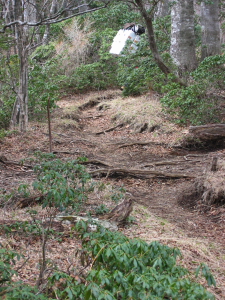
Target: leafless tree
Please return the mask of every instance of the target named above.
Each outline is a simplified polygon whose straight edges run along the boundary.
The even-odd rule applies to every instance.
[[[36,47],[47,42],[49,30],[51,24],[58,23],[71,18],[106,7],[108,1],[97,1],[100,5],[96,8],[90,8],[94,0],[85,1],[83,0],[6,0],[0,0],[0,7],[1,9],[0,16],[2,23],[0,30],[0,34],[8,34],[13,37],[16,45],[16,49],[19,59],[19,81],[17,93],[17,98],[13,109],[11,125],[15,127],[17,115],[19,110],[19,127],[20,131],[26,131],[28,124],[28,61],[29,53]],[[41,38],[39,28],[44,25],[46,26],[45,33]]]
[[[219,0],[215,0],[211,1],[202,1],[201,4],[201,19],[202,35],[202,39],[201,56],[202,60],[207,57],[212,55],[221,54],[221,29],[219,17],[220,17],[219,2]]]

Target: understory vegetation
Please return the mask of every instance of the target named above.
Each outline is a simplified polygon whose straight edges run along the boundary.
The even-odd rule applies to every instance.
[[[52,275],[48,277],[41,292],[37,288],[25,285],[19,282],[12,281],[12,276],[17,274],[12,266],[18,261],[24,259],[20,254],[4,249],[0,249],[1,265],[0,290],[1,296],[5,295],[5,299],[69,299],[106,299],[110,300],[117,299],[207,299],[214,299],[213,295],[206,291],[204,287],[195,282],[194,275],[190,273],[187,269],[176,263],[177,257],[181,256],[180,251],[161,244],[157,242],[153,242],[149,244],[141,240],[132,240],[119,233],[113,233],[101,227],[94,233],[87,232],[87,223],[78,223],[77,227],[73,230],[79,233],[83,242],[82,257],[83,265],[87,270],[85,278],[78,275],[71,275],[56,269]],[[201,264],[196,270],[195,276],[198,277],[200,271],[205,278],[209,285],[216,284],[207,266]]]
[[[23,161],[21,165],[31,164],[36,178],[31,184],[21,184],[15,192],[3,190],[0,195],[0,206],[5,209],[17,203],[18,207],[29,201],[39,204],[42,212],[29,208],[26,213],[30,221],[23,221],[1,226],[0,231],[3,236],[25,236],[28,240],[36,239],[40,244],[39,262],[37,267],[39,274],[33,286],[17,280],[20,270],[26,267],[28,257],[22,252],[12,251],[0,243],[0,299],[11,300],[71,300],[75,299],[86,300],[153,299],[194,300],[215,299],[214,295],[207,291],[206,285],[216,287],[216,283],[210,269],[204,264],[200,264],[195,271],[187,269],[182,262],[182,254],[179,249],[166,246],[158,242],[148,243],[140,239],[131,239],[119,232],[110,231],[92,220],[93,215],[101,215],[109,212],[111,208],[103,204],[94,208],[94,212],[87,212],[89,220],[76,222],[66,234],[54,228],[54,223],[58,215],[78,214],[86,210],[86,201],[92,192],[104,190],[104,184],[94,182],[84,165],[87,159],[83,157],[75,160],[59,160],[53,153],[45,154],[39,151],[28,161]],[[131,55],[126,47],[122,56],[110,55],[109,50],[117,31],[130,21],[140,24],[144,23],[139,12],[130,9],[129,3],[116,1],[105,9],[57,24],[51,25],[51,39],[49,43],[38,47],[29,54],[29,119],[36,122],[46,120],[47,110],[57,108],[57,102],[63,95],[82,94],[92,91],[123,88],[122,94],[124,98],[132,95],[132,101],[137,97],[151,92],[157,95],[157,104],[152,109],[163,114],[174,124],[181,126],[221,122],[224,116],[221,111],[224,94],[225,83],[224,76],[225,54],[208,57],[203,60],[195,71],[185,76],[185,84],[177,83],[173,74],[165,75],[158,66],[150,50],[146,34],[142,35],[138,50]],[[13,41],[0,39],[0,45],[4,51],[0,53],[0,139],[13,132],[9,130],[13,109],[17,95],[19,72],[19,64],[18,55],[10,53]],[[66,236],[70,241],[79,240],[80,245],[76,250],[77,265],[71,264],[67,270],[60,268],[57,262],[48,258],[47,244],[52,238],[59,245]],[[171,18],[167,16],[154,21],[155,34],[160,55],[174,73],[178,72],[169,54]],[[109,198],[116,204],[125,197],[125,189],[111,187]],[[153,118],[150,130],[154,131],[157,122]],[[145,118],[144,111],[148,104],[143,101],[143,121]],[[131,119],[124,117],[124,123],[132,123]],[[127,220],[128,225],[132,225],[132,220]],[[120,113],[126,114],[125,108]],[[198,45],[198,35],[195,41]]]
[[[27,238],[40,240],[42,250],[39,265],[39,273],[35,287],[16,281],[17,272],[22,268],[26,268],[27,259],[24,253],[18,253],[3,247],[0,250],[0,294],[3,299],[15,300],[34,299],[106,299],[110,300],[119,299],[214,299],[212,295],[197,281],[200,276],[206,279],[208,285],[217,285],[208,267],[202,263],[195,272],[191,272],[181,265],[182,255],[179,249],[168,247],[157,242],[147,243],[139,239],[130,239],[118,232],[113,232],[91,221],[87,222],[81,221],[71,228],[70,239],[80,238],[83,247],[77,249],[76,255],[81,264],[75,266],[71,265],[67,272],[59,268],[56,261],[49,260],[47,246],[49,240],[53,239],[60,244],[65,234],[54,229],[53,223],[58,213],[77,213],[83,209],[88,195],[94,189],[94,183],[90,184],[91,179],[82,163],[86,160],[82,158],[75,161],[64,162],[54,157],[54,155],[37,152],[32,160],[35,164],[34,170],[38,178],[33,182],[32,186],[21,184],[14,194],[4,196],[5,201],[0,202],[2,206],[9,205],[9,201],[15,201],[15,194],[18,202],[18,193],[27,198],[33,193],[37,194],[42,203],[42,208],[47,210],[44,220],[40,220],[37,211],[30,209],[26,212],[31,216],[32,221],[22,221],[1,227],[1,233],[9,237],[13,235],[21,235]],[[117,201],[123,197],[123,193],[111,195]],[[94,226],[94,231],[90,230]]]

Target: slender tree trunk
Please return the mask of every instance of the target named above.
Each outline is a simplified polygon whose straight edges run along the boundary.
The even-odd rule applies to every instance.
[[[19,113],[20,107],[18,99],[18,96],[14,103],[13,108],[12,114],[11,116],[11,120],[10,125],[11,123],[11,129],[15,129],[15,128],[19,121]]]
[[[218,54],[221,54],[221,39],[220,41],[221,31],[219,19],[219,2],[218,0],[214,0],[212,1],[207,1],[209,2],[202,1],[201,4],[201,15],[202,37],[201,57],[202,61],[204,58]]]
[[[142,0],[135,0],[135,2],[139,8],[140,11],[145,21],[146,27],[147,27],[147,31],[149,43],[150,48],[153,56],[158,66],[163,73],[167,75],[173,72],[166,66],[161,57],[158,51],[158,50],[155,38],[153,24],[153,20],[151,14],[148,13],[145,8]],[[184,86],[186,86],[186,84],[182,79],[177,76],[174,78],[174,82],[176,82]]]
[[[151,15],[148,14],[145,8],[142,0],[135,0],[136,3],[139,8],[142,15],[144,17],[147,29],[148,38],[151,51],[152,51],[153,56],[157,63],[159,67],[165,74],[169,74],[170,72],[169,68],[165,65],[160,56],[157,48],[155,39],[154,32]]]
[[[28,68],[27,55],[25,52],[21,58],[20,56],[20,70],[19,87],[18,96],[20,105],[20,109],[19,124],[20,131],[26,131],[28,126]]]
[[[27,40],[26,31],[25,27],[17,26],[17,39],[18,37],[17,44],[19,60],[19,78],[18,97],[18,101],[20,110],[19,119],[19,128],[22,132],[27,130],[28,124],[28,59]]]
[[[27,130],[28,124],[28,49],[28,35],[29,35],[27,26],[21,26],[17,24],[14,26],[16,43],[17,52],[19,60],[19,81],[17,97],[13,110],[11,122],[11,125],[15,127],[17,124],[18,115],[19,117],[19,128],[22,132]],[[13,17],[14,20],[18,20],[22,21],[27,20],[30,14],[25,2],[22,7],[20,1],[16,0],[11,0],[10,3],[12,7]]]
[[[186,73],[194,70],[197,66],[197,60],[195,50],[195,45],[194,22],[194,9],[193,0],[177,0],[174,4],[171,11],[172,24],[171,31],[171,44],[170,53],[172,58],[178,69],[179,76],[184,77]]]
[[[50,100],[48,97],[47,106],[47,113],[48,123],[49,139],[49,148],[51,154],[52,151],[52,136],[51,125],[51,121],[50,106]]]

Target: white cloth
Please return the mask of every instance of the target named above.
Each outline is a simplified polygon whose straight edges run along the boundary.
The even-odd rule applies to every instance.
[[[137,50],[138,46],[137,45],[141,37],[131,30],[126,30],[120,29],[115,37],[114,37],[112,45],[110,51],[111,55],[112,54],[120,55],[123,50],[126,44],[127,40],[129,40],[133,41],[129,48],[129,52],[133,53]]]

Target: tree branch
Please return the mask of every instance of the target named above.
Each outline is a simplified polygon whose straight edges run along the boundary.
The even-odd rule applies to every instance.
[[[46,18],[40,20],[36,22],[32,22],[17,20],[15,20],[4,25],[0,31],[0,33],[5,33],[6,29],[11,27],[15,25],[24,26],[34,27],[36,26],[53,24],[61,22],[72,18],[77,16],[96,11],[101,9],[106,8],[110,1],[110,0],[103,5],[99,7],[91,9],[88,9],[82,12],[77,12],[71,15],[66,17],[62,17],[65,13],[70,11],[74,11],[84,6],[85,5],[82,5],[74,7],[72,5],[68,5],[67,7],[63,9],[59,9],[55,14]],[[86,5],[88,5],[93,1],[91,1]]]

